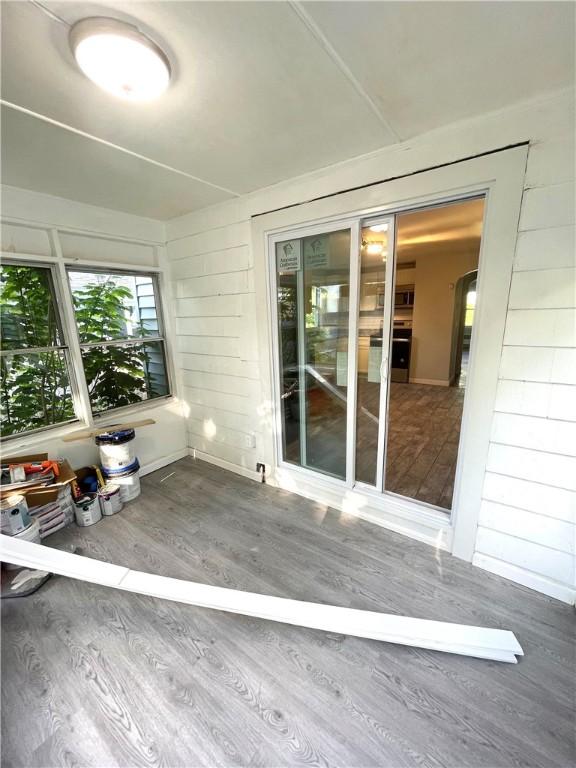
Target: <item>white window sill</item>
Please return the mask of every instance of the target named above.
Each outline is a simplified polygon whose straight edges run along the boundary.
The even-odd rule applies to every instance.
[[[162,407],[175,398],[173,394],[162,397],[156,398],[136,404],[108,411],[93,417],[92,424],[80,421],[70,422],[63,425],[57,425],[32,433],[11,437],[2,438],[2,456],[16,456],[25,449],[27,453],[42,453],[47,451],[46,443],[60,441],[65,437],[81,431],[94,428],[98,429],[101,425],[112,424],[116,421],[124,421],[133,414],[136,415],[145,410]]]

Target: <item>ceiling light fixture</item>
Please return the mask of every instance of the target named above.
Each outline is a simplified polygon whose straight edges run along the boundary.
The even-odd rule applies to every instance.
[[[379,224],[376,224],[369,227],[371,232],[383,232],[388,231],[389,226],[388,223],[383,223]]]
[[[381,255],[384,251],[384,242],[379,241],[366,242],[366,253],[369,255]]]
[[[78,65],[86,76],[104,90],[120,98],[132,101],[147,101],[155,98],[165,91],[169,84],[171,72],[169,60],[161,49],[135,26],[115,19],[100,17],[94,17],[79,21],[70,30],[70,45]]]

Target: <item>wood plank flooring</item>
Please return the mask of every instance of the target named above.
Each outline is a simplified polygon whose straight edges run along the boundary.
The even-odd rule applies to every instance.
[[[389,432],[387,450],[385,488],[392,492],[448,509],[452,507],[452,501],[465,392],[464,387],[448,387],[417,384],[392,383],[390,391],[389,418]]]
[[[451,510],[465,391],[463,387],[450,387],[405,383],[391,383],[388,414],[388,432],[385,486],[387,491],[428,503],[447,510]],[[308,433],[307,452],[308,466],[344,478],[346,463],[346,405],[321,389],[317,388],[309,393],[307,424]],[[360,408],[357,413],[356,479],[372,485],[376,484],[376,473],[380,385],[360,378],[358,395]],[[299,463],[299,446],[293,442],[291,458]],[[297,440],[298,430],[292,430],[293,437]]]
[[[143,495],[115,516],[83,530],[74,526],[52,536],[47,543],[135,568],[206,583],[373,610],[512,629],[527,653],[517,667],[331,634],[185,606],[56,577],[30,598],[2,602],[2,764],[3,768],[74,766],[245,766],[267,768],[274,766],[501,767],[565,768],[574,764],[575,617],[570,607],[482,571],[431,548],[294,495],[244,479],[201,462],[184,459],[143,479]]]

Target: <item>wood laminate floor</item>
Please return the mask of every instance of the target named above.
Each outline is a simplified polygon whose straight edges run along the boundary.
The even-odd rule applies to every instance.
[[[434,505],[447,510],[451,510],[465,391],[464,387],[450,387],[408,383],[391,383],[389,400],[385,487],[387,491]],[[309,392],[308,401],[307,426],[308,431],[307,458],[309,467],[344,478],[346,467],[346,404],[321,388],[317,387]],[[357,415],[356,479],[372,485],[376,484],[376,473],[380,385],[361,378],[359,382],[359,409]],[[290,459],[299,464],[298,430],[293,426]]]
[[[47,543],[62,548],[76,546],[84,554],[142,570],[218,585],[366,609],[512,629],[525,649],[525,657],[515,666],[370,641],[210,611],[55,577],[29,598],[2,602],[2,767],[109,766],[351,766],[422,767],[509,766],[565,768],[574,765],[575,612],[570,607],[475,568],[440,551],[295,496],[186,458],[143,479],[143,495],[115,516],[84,530],[73,526],[52,536]]]

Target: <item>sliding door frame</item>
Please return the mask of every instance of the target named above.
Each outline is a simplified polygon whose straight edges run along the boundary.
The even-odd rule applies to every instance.
[[[472,560],[487,461],[515,247],[527,156],[527,146],[520,146],[298,205],[254,218],[252,222],[256,295],[261,297],[257,316],[264,402],[272,416],[270,432],[263,430],[262,454],[270,466],[270,482],[326,504],[450,551],[465,560]],[[275,393],[277,376],[274,357],[277,346],[274,284],[269,253],[270,242],[283,239],[282,233],[311,231],[315,233],[351,226],[354,221],[376,218],[448,204],[482,196],[486,199],[479,264],[478,303],[472,341],[472,352],[462,424],[453,506],[450,517],[424,504],[368,488],[347,486],[344,482],[281,462],[277,447],[277,435],[282,426]]]
[[[267,253],[269,288],[269,297],[277,295],[276,245],[281,242],[346,230],[350,230],[348,335],[347,395],[346,408],[346,467],[344,480],[319,470],[285,461],[283,457],[282,406],[280,381],[282,370],[280,355],[279,317],[277,300],[269,302],[271,323],[273,382],[273,402],[276,418],[272,421],[275,425],[275,454],[277,466],[314,476],[318,475],[347,487],[353,487],[354,471],[354,460],[350,455],[350,428],[355,429],[355,410],[352,406],[356,398],[356,380],[352,381],[350,358],[350,335],[357,327],[358,291],[358,276],[352,268],[355,250],[359,242],[359,231],[358,221],[352,216],[310,226],[292,228],[269,235],[267,239]],[[300,435],[300,463],[306,465],[306,401],[304,395],[306,388],[306,371],[305,366],[306,352],[304,297],[304,274],[305,270],[304,249],[301,253],[302,264],[297,276],[297,294],[302,300],[297,303],[299,378],[300,393],[299,398],[300,425],[304,425],[304,433]]]

